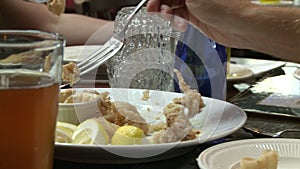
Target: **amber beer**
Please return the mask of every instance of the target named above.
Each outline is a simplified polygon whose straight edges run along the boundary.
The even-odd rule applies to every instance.
[[[63,49],[65,42],[63,38],[57,34],[31,30],[0,30],[0,155],[0,169],[53,169],[55,131],[58,106],[59,85],[61,80],[62,59]]]
[[[34,75],[23,74],[13,77],[8,74],[1,74],[0,72],[1,79],[6,78],[11,78],[10,83],[16,86],[9,86],[9,88],[4,89],[0,88],[0,105],[1,109],[0,128],[0,143],[1,147],[0,152],[1,156],[0,163],[0,169],[51,169],[53,161],[53,151],[54,141],[53,134],[55,131],[55,126],[57,111],[58,93],[59,89],[58,84],[51,82],[51,78]],[[17,83],[13,83],[14,79],[21,79],[25,80],[23,84]],[[40,79],[38,83],[42,82],[42,84],[36,84],[37,80],[35,79]],[[21,88],[17,86],[24,86]]]

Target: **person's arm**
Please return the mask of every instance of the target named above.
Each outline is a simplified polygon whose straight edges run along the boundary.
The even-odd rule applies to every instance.
[[[95,44],[101,44],[105,42],[112,34],[113,30],[113,23],[109,21],[93,18],[78,14],[63,14],[58,16],[48,11],[47,6],[43,4],[37,4],[31,3],[21,0],[0,0],[0,15],[1,19],[0,28],[3,29],[33,29],[51,32],[57,32],[61,34],[65,37],[67,41],[67,45],[72,45],[85,44],[88,39],[97,31],[103,31],[102,35],[101,37],[93,38]],[[93,43],[90,39],[89,43]]]
[[[282,58],[283,59],[293,61],[300,62],[300,8],[274,7],[268,7],[255,5],[250,8],[244,10],[245,16],[244,22],[248,23],[247,29],[245,26],[241,28],[241,36],[245,36],[245,47],[251,49],[264,52],[265,53]],[[244,20],[241,17],[240,20]]]
[[[214,12],[217,14],[210,14],[216,18],[203,17],[204,12],[198,12],[201,10],[194,10],[193,14],[196,16],[200,16],[201,21],[213,28],[206,30],[206,33],[218,41],[219,39],[224,45],[228,44],[233,47],[256,50],[268,54],[287,60],[300,62],[300,9],[298,8],[279,7],[263,6],[250,3],[238,3],[241,5],[246,5],[241,7],[236,6],[230,7],[230,5],[224,6],[224,12],[222,13]],[[198,23],[199,27],[200,27],[204,24]],[[217,28],[217,32],[213,30]]]
[[[300,44],[300,8],[275,7],[255,5],[248,0],[209,0],[184,0],[180,1],[164,0],[149,0],[148,7],[147,5],[148,11],[153,12],[158,11],[170,13],[184,17],[201,29],[202,32],[210,38],[226,46],[237,48],[250,49],[258,51],[278,57],[287,60],[300,62],[300,51],[298,47]],[[172,11],[168,11],[165,5],[170,6],[175,3],[185,3],[185,14],[182,10]]]

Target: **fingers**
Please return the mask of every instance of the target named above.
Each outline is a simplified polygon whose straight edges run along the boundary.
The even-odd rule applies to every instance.
[[[164,11],[165,13],[166,6],[168,6],[172,9],[177,8],[184,6],[185,6],[185,0],[149,0],[147,4],[147,8],[148,12],[159,12],[163,9]],[[161,7],[163,6],[163,8]]]
[[[160,7],[160,12],[166,14],[172,14],[172,9],[167,5],[162,4]]]
[[[147,11],[150,12],[158,12],[162,13],[160,15],[165,19],[171,21],[172,26],[177,30],[182,32],[186,30],[188,24],[187,23],[185,19],[187,18],[187,13],[185,4],[185,0],[149,0],[147,4]]]
[[[159,12],[160,11],[161,1],[162,0],[149,0],[147,4],[147,11],[150,12]]]
[[[176,30],[180,32],[182,32],[186,31],[187,28],[189,24],[185,19],[177,16],[172,15],[172,18],[170,19],[172,27]]]

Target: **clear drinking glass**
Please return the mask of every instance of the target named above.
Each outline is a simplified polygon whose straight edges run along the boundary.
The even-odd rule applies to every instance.
[[[129,25],[124,39],[125,45],[114,57],[107,61],[108,75],[110,87],[137,88],[158,90],[169,91],[173,91],[173,77],[174,59],[177,40],[180,35],[180,33],[172,28],[170,23],[156,14],[148,14],[145,8],[142,8],[138,14],[133,19]],[[126,19],[131,13],[134,7],[125,7],[120,10],[116,16],[115,23],[114,33],[116,33],[123,29]]]
[[[0,133],[1,137],[0,142],[0,154],[2,154],[0,161],[0,168],[10,168],[45,169],[52,169],[56,120],[58,108],[58,102],[59,86],[61,79],[62,55],[65,42],[61,35],[38,31],[28,30],[0,30],[0,104],[1,110],[0,117]]]

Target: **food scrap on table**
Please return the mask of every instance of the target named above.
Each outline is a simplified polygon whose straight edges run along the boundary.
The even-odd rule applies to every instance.
[[[150,97],[149,92],[151,91],[147,90],[143,92],[143,96],[142,96],[141,100],[145,101],[149,100]]]

